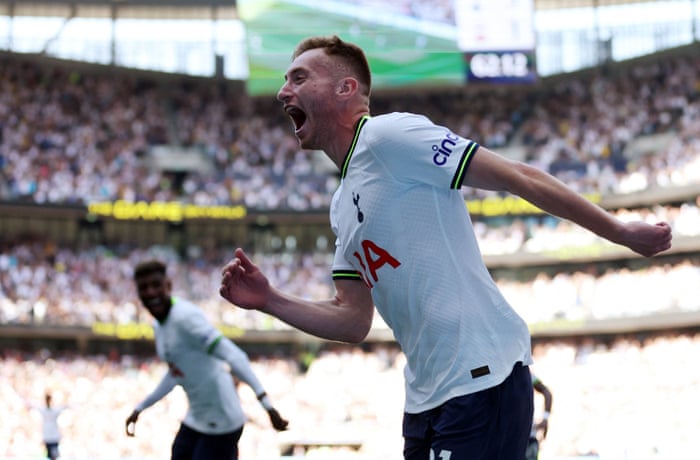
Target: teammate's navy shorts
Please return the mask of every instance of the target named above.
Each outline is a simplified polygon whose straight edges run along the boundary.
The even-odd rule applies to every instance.
[[[57,442],[45,442],[45,445],[47,453],[47,457],[51,459],[53,459],[58,458],[59,454],[59,450],[58,449],[59,443]]]
[[[533,389],[529,368],[518,362],[509,377],[500,385],[472,394],[454,398],[436,408],[417,414],[404,413],[403,425],[404,447],[404,459],[412,460],[523,460],[532,426],[533,408]]]
[[[207,434],[199,432],[181,423],[180,428],[173,442],[171,460],[236,460],[238,457],[238,442],[242,434],[243,428],[234,432],[217,435]]]

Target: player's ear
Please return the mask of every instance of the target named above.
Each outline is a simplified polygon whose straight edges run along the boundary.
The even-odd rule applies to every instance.
[[[339,84],[337,88],[337,94],[340,96],[348,96],[354,94],[358,90],[359,84],[355,78],[347,77],[340,80]]]

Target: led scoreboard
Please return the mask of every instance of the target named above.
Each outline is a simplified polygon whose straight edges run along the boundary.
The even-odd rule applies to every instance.
[[[533,82],[536,78],[534,16],[534,0],[455,0],[455,14],[458,33],[458,46],[464,57],[467,82],[514,83],[522,83]]]

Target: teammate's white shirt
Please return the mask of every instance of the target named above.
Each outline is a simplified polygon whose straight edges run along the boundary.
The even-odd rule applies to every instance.
[[[394,113],[361,119],[341,172],[341,183],[333,197],[330,214],[331,225],[337,237],[333,271],[334,279],[361,277],[372,290],[373,301],[408,358],[404,372],[406,388],[405,412],[416,413],[436,407],[451,398],[475,392],[500,384],[511,372],[515,363],[531,364],[530,335],[525,323],[504,299],[484,264],[460,188],[470,161],[478,148],[477,144],[431,122],[424,116],[406,113]]]
[[[216,434],[232,432],[242,427],[245,419],[231,373],[250,386],[258,396],[265,391],[252,370],[247,355],[240,348],[224,337],[207,319],[202,310],[192,303],[180,298],[174,298],[171,310],[163,323],[155,322],[154,327],[157,356],[169,364],[169,370],[154,391],[136,407],[140,411],[152,405],[164,397],[178,384],[182,386],[188,398],[189,408],[183,423],[193,429],[203,433]]]
[[[58,423],[58,417],[65,408],[66,407],[44,407],[34,406],[35,408],[40,414],[42,418],[42,438],[45,443],[60,443],[61,435]]]

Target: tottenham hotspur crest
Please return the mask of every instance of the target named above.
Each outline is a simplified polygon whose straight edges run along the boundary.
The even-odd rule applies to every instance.
[[[360,197],[358,193],[357,195],[353,192],[352,194],[353,198],[353,202],[357,210],[357,219],[359,223],[362,223],[364,219],[364,215],[361,210],[359,205],[359,201]]]

